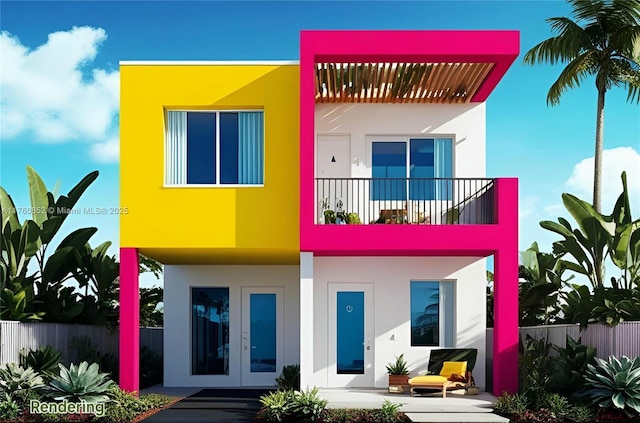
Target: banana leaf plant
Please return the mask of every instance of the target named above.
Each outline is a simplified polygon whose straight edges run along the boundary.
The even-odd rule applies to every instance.
[[[559,292],[573,276],[563,280],[563,274],[566,268],[558,257],[552,254],[540,252],[538,245],[534,242],[530,248],[520,253],[523,264],[519,267],[519,292],[520,326],[529,326],[546,324],[555,319],[559,310],[557,308]]]

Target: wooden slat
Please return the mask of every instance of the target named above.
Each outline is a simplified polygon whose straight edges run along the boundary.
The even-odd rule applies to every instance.
[[[338,78],[337,73],[338,75],[337,68],[338,64],[333,64],[332,67],[332,87],[334,102],[338,102],[339,101],[338,96]]]
[[[495,64],[489,63],[326,63],[316,64],[315,82],[316,90],[316,102],[323,103],[463,103],[469,103]]]
[[[475,77],[470,86],[470,90],[469,101],[474,97],[481,85],[487,77],[490,72],[493,68],[495,64],[489,63],[479,64],[478,69],[479,69],[478,73]]]

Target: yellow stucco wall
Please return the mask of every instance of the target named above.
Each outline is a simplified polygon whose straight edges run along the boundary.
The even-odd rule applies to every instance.
[[[166,263],[295,263],[299,256],[299,67],[295,65],[145,65],[123,64],[120,69],[121,89],[120,129],[121,141],[120,184],[120,205],[129,211],[120,218],[120,246],[139,248],[141,252]],[[164,108],[171,109],[260,109],[264,110],[265,138],[265,172],[264,187],[164,187]]]

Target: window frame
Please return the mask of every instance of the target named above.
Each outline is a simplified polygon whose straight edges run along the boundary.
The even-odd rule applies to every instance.
[[[369,177],[373,182],[373,144],[377,142],[390,142],[405,143],[406,175],[407,183],[416,178],[410,178],[411,168],[411,139],[433,139],[434,141],[438,139],[447,139],[451,140],[451,167],[452,173],[451,180],[456,178],[456,134],[404,134],[400,135],[396,134],[386,135],[377,135],[365,135],[365,146],[366,164],[369,170]],[[408,183],[406,193],[406,199],[402,200],[390,199],[386,199],[372,200],[375,201],[442,201],[437,198],[422,200],[410,199],[410,186]]]
[[[409,282],[409,335],[409,343],[411,348],[455,348],[457,343],[456,331],[457,323],[457,311],[456,307],[457,303],[457,295],[456,291],[457,285],[456,280],[448,279],[431,279],[425,278],[423,279],[411,279]],[[438,283],[439,296],[438,319],[438,345],[414,345],[412,338],[413,322],[411,314],[411,285],[415,282],[417,283],[424,282]],[[450,327],[445,324],[446,320],[445,315],[446,311],[443,284],[451,284],[451,293],[453,297],[451,304],[453,315],[451,320]],[[451,337],[451,344],[447,346],[447,335],[446,331],[450,331]]]
[[[167,184],[167,168],[165,164],[167,159],[167,152],[163,145],[163,188],[236,188],[259,188],[265,186],[266,168],[266,141],[266,121],[264,108],[257,108],[253,109],[249,108],[241,109],[196,109],[174,108],[163,108],[164,130],[163,140],[166,141],[166,132],[168,123],[167,112],[208,113],[216,115],[216,127],[215,131],[216,137],[216,181],[220,181],[220,113],[262,112],[263,116],[263,155],[262,184],[222,184],[219,182],[212,184]]]
[[[194,289],[227,289],[228,295],[229,308],[231,308],[231,287],[227,285],[211,286],[191,285],[189,288],[189,363],[189,377],[200,377],[205,376],[212,377],[229,377],[231,374],[231,326],[230,311],[227,309],[227,333],[229,344],[227,351],[229,363],[227,373],[194,373],[194,338],[193,340],[194,329],[193,325]]]

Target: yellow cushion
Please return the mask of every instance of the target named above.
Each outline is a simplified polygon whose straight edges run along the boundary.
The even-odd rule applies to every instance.
[[[448,378],[453,374],[465,375],[466,370],[467,366],[467,361],[461,362],[444,362],[443,367],[439,375]]]
[[[447,378],[442,376],[436,375],[426,375],[424,376],[419,376],[411,378],[409,381],[410,384],[428,384],[443,383],[447,381]]]

